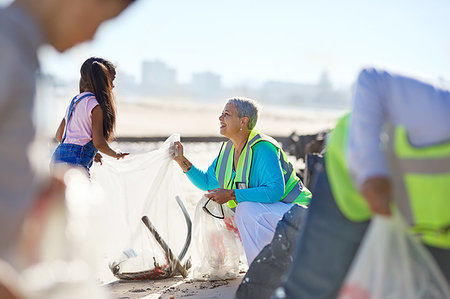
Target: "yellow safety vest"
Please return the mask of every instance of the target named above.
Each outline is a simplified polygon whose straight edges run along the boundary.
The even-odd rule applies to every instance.
[[[413,147],[409,144],[405,129],[398,127],[391,134],[389,149],[389,155],[394,191],[393,197],[396,205],[411,227],[411,231],[421,233],[423,242],[431,246],[450,249],[450,143],[420,148]],[[334,198],[339,208],[346,217],[355,222],[368,220],[371,216],[370,208],[365,200],[356,189],[350,177],[345,160],[345,156],[347,140],[349,114],[338,120],[336,127],[328,138],[327,149],[325,160],[327,172]]]
[[[390,156],[391,171],[394,182],[394,199],[400,211],[415,232],[421,233],[424,243],[437,247],[450,249],[450,142],[424,147],[414,147],[409,143],[406,131],[403,127],[397,127],[394,132],[390,148],[393,149]]]
[[[348,167],[346,161],[346,148],[348,133],[348,122],[351,114],[348,114],[339,120],[334,130],[328,134],[325,157],[325,165],[334,199],[342,213],[349,219],[355,222],[360,222],[369,220],[372,214],[367,202],[360,194],[357,190],[348,171]]]
[[[311,193],[303,184],[296,174],[291,163],[287,159],[286,155],[276,140],[271,137],[261,133],[254,129],[251,131],[246,144],[243,149],[237,165],[236,175],[233,179],[234,144],[229,140],[223,144],[218,157],[215,171],[217,179],[221,188],[226,189],[243,189],[248,188],[252,161],[253,150],[253,146],[260,141],[267,141],[273,144],[278,150],[279,161],[283,172],[285,185],[285,193],[279,200],[283,202],[304,205],[308,205],[312,197]],[[229,201],[228,205],[231,209],[237,205],[237,201]]]

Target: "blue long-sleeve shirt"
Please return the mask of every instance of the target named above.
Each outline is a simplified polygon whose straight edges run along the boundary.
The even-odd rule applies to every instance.
[[[415,79],[375,69],[365,69],[360,74],[358,78],[355,92],[353,112],[351,117],[351,121],[347,155],[350,170],[358,187],[370,177],[379,176],[389,177],[389,172],[384,150],[381,145],[383,126],[388,123],[395,126],[403,126],[406,130],[410,142],[415,146],[419,147],[442,143],[450,141],[450,90],[441,89]]]
[[[249,185],[247,189],[235,189],[236,202],[247,201],[269,203],[278,202],[284,194],[284,180],[282,171],[278,156],[278,150],[272,143],[265,141],[261,141],[253,146],[253,151],[252,162],[249,180]],[[191,169],[186,173],[191,182],[201,190],[211,190],[220,187],[215,172],[217,161],[217,157],[205,172],[192,165]],[[233,169],[233,180],[236,173]]]

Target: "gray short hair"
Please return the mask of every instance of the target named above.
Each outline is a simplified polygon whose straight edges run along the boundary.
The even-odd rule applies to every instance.
[[[252,130],[255,126],[258,118],[258,107],[257,102],[249,98],[241,97],[235,97],[227,99],[227,103],[233,104],[237,110],[239,118],[246,117],[250,118],[247,126],[248,130]]]

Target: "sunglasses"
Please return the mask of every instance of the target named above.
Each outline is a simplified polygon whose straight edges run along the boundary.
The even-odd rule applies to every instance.
[[[209,210],[207,206],[211,199],[208,199],[204,205],[203,205],[202,209],[208,214],[215,218],[220,219],[224,219],[224,213],[222,205],[218,204],[220,208],[221,215],[216,215]]]

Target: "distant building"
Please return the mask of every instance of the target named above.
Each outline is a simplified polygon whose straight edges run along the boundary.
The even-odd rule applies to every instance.
[[[133,76],[123,72],[123,71],[118,70],[114,84],[115,85],[114,92],[119,94],[126,95],[135,95],[139,94],[140,87]]]
[[[317,93],[317,86],[312,84],[305,84],[288,82],[274,81],[268,81],[264,83],[260,91],[261,94],[260,97],[262,101],[274,103],[279,104],[295,104],[309,102],[314,98]]]
[[[216,99],[222,96],[222,91],[221,76],[217,74],[210,72],[202,72],[193,74],[191,82],[190,89],[194,97],[197,97],[206,99],[210,98],[211,99]]]
[[[142,65],[142,76],[141,89],[144,95],[150,95],[165,96],[170,95],[171,91],[176,87],[176,70],[167,66],[164,62],[156,60],[157,61],[144,61]]]

